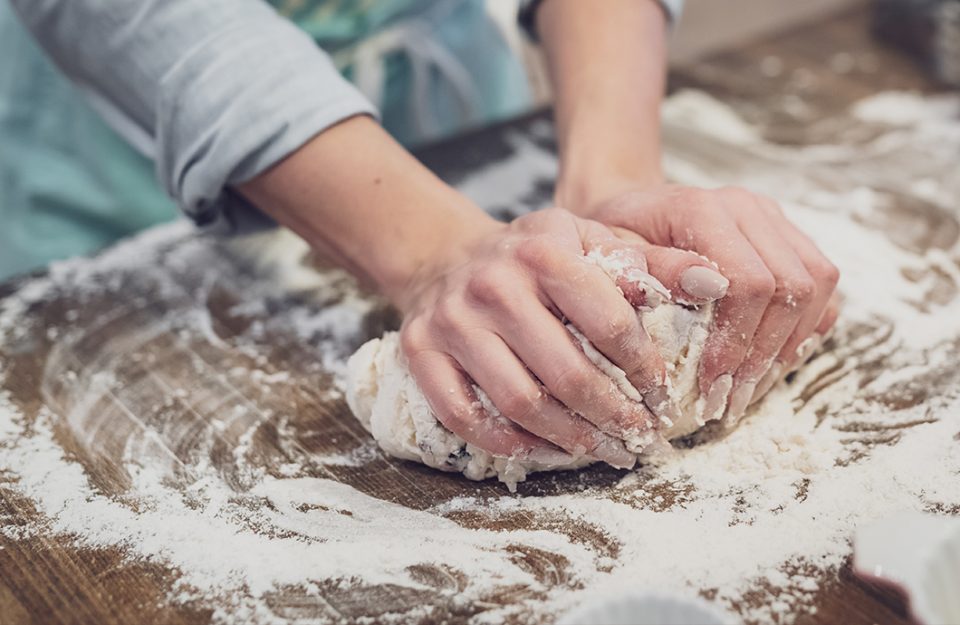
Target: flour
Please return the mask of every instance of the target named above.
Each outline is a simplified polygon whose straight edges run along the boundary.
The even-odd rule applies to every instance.
[[[850,119],[879,129],[862,146],[777,147],[714,100],[699,95],[671,101],[664,107],[668,173],[681,183],[740,183],[783,200],[785,211],[840,266],[847,302],[835,337],[790,384],[781,384],[732,431],[713,430],[619,478],[584,471],[581,482],[531,482],[516,495],[488,488],[439,497],[438,484],[384,459],[367,438],[348,438],[318,452],[304,442],[328,435],[279,398],[311,392],[320,378],[343,372],[346,356],[389,324],[370,324],[378,304],[333,272],[314,276],[299,251],[264,262],[192,233],[184,223],[158,228],[93,260],[68,261],[0,302],[0,488],[29,500],[38,513],[27,525],[0,524],[2,540],[27,541],[54,536],[82,547],[120,549],[127,562],[150,562],[176,574],[167,602],[211,608],[215,622],[428,622],[453,613],[473,623],[542,622],[596,594],[645,590],[711,598],[751,623],[788,622],[809,613],[816,594],[848,556],[855,527],[903,510],[950,511],[960,504],[959,298],[960,256],[956,238],[957,158],[960,125],[941,100],[912,99],[911,122],[892,119],[882,96],[857,105]],[[523,167],[552,172],[553,158],[533,141],[517,135],[514,155],[463,183],[486,208],[517,204],[525,195]],[[147,401],[139,391],[173,383],[162,363],[145,362],[151,375],[133,379],[119,375],[160,338],[182,342],[162,352],[179,358],[170,367],[189,368],[188,383]],[[22,356],[47,340],[46,322],[59,329],[42,369],[45,407],[38,408],[11,392],[24,377]],[[64,447],[66,431],[86,449],[116,465],[129,482],[116,488],[97,482]],[[388,479],[405,484],[404,502],[384,501],[345,483],[345,477],[367,471],[371,480]],[[190,437],[166,420],[168,414],[188,414],[204,402],[218,407],[210,423],[190,422]],[[375,585],[380,613],[348,611],[364,600]],[[313,358],[306,362],[271,346],[293,341]],[[262,459],[264,427],[277,457]],[[213,308],[229,311],[230,328],[214,321]],[[236,390],[241,381],[263,392],[250,398]],[[477,181],[498,180],[503,173],[513,182],[502,189]],[[112,296],[118,302],[115,315],[97,307]],[[54,304],[65,293],[72,307],[58,312]],[[238,274],[238,255],[250,270]],[[335,600],[351,592],[357,602]]]

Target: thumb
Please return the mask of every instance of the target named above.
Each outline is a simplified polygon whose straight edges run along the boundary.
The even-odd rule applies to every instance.
[[[655,277],[671,291],[673,300],[682,304],[698,304],[721,299],[726,293],[730,282],[717,269],[715,265],[708,260],[695,253],[679,249],[654,245],[648,245],[644,250],[649,273]]]
[[[624,296],[634,308],[653,308],[670,299],[670,292],[648,271],[646,258],[643,249],[646,243],[638,237],[630,244],[599,223],[583,220],[579,227],[585,258],[596,265],[613,280]]]

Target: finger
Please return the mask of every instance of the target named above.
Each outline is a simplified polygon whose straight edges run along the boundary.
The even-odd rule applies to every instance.
[[[634,306],[655,305],[670,296],[659,282],[645,271],[645,259],[636,245],[626,244],[600,225],[585,221],[581,226],[582,245],[588,250],[588,256],[600,270],[584,266],[580,259],[567,256],[558,258],[538,275],[540,285],[558,311],[579,331],[578,338],[586,354],[606,375],[615,379],[624,378],[624,383],[619,385],[628,398],[641,401],[668,427],[681,416],[665,385],[665,366],[659,351],[643,327]],[[621,292],[609,288],[603,274],[616,281]],[[634,293],[633,306],[623,298],[632,287]],[[587,286],[581,289],[570,289],[572,279]]]
[[[634,301],[640,305],[649,305],[657,297],[647,294],[661,287],[638,276],[647,276],[643,257],[636,249],[613,240],[588,235],[584,244],[595,264],[586,263],[580,258],[569,255],[558,255],[542,267],[537,277],[539,286],[559,312],[587,337],[591,344],[626,373],[628,379],[637,390],[644,393],[664,384],[665,366],[656,348],[643,328],[634,306],[625,299],[622,286],[618,289],[610,280],[615,279],[621,284],[629,283],[641,293]]]
[[[446,428],[469,443],[496,456],[525,458],[539,462],[558,464],[568,463],[574,459],[548,442],[531,434],[509,421],[492,417],[483,410],[468,381],[454,360],[448,355],[438,351],[423,350],[408,354],[408,367],[436,417]]]
[[[553,443],[576,457],[589,455],[620,468],[629,468],[634,465],[636,456],[628,452],[620,440],[603,433],[587,420],[568,411],[555,399],[542,391],[539,385],[498,335],[484,331],[463,335],[463,343],[454,355],[465,371],[487,395],[500,414],[522,427],[527,431]]]
[[[785,343],[778,357],[789,367],[795,365],[802,355],[801,345],[815,333],[823,336],[824,332],[818,332],[818,324],[827,312],[831,299],[835,292],[839,276],[837,268],[826,258],[809,238],[784,219],[780,218],[780,231],[799,256],[815,283],[816,291],[811,303],[798,323],[796,329]]]
[[[731,281],[725,296],[715,304],[714,326],[708,337],[701,358],[699,387],[706,397],[705,416],[707,420],[722,417],[733,382],[733,376],[743,361],[776,287],[774,278],[761,257],[742,233],[734,220],[725,213],[718,211],[705,216],[691,231],[685,241],[717,263],[721,273]]]
[[[788,374],[796,371],[808,361],[824,343],[834,324],[839,314],[840,298],[838,294],[834,293],[828,302],[826,309],[821,313],[820,318],[813,333],[803,341],[791,355],[791,360],[784,360],[784,369]]]
[[[655,420],[643,404],[629,399],[610,377],[603,374],[587,357],[560,321],[538,302],[518,298],[508,313],[509,317],[497,326],[503,339],[509,347],[555,398],[568,408],[597,426],[602,431],[623,440],[654,428]]]
[[[816,333],[824,337],[825,339],[831,336],[838,318],[840,309],[842,305],[842,297],[838,291],[834,291],[831,296],[825,309],[815,329]]]
[[[590,256],[599,260],[598,265],[613,277],[638,276],[637,283],[660,291],[662,284],[655,276],[651,282],[644,268],[656,271],[673,286],[673,299],[683,303],[703,303],[724,296],[730,283],[703,258],[690,251],[651,245],[637,236],[633,245],[626,245],[621,238],[605,228],[596,228],[592,221],[580,225],[584,248],[591,250]],[[613,365],[626,374],[633,386],[641,390],[647,405],[668,427],[680,417],[680,411],[664,383],[665,376],[661,369],[662,358],[637,317],[610,318],[622,332],[609,334],[610,328],[603,328],[604,317],[599,317],[583,306],[583,301],[561,285],[547,289],[557,305],[592,341],[604,356],[613,361]],[[608,268],[611,258],[619,260],[615,273]],[[602,310],[617,310],[613,304],[603,304]],[[621,280],[617,282],[622,291],[626,288]],[[644,297],[641,303],[651,303],[649,297]],[[586,342],[583,347],[589,353],[590,345]],[[635,332],[630,323],[640,325]],[[669,298],[671,292],[668,288],[664,294]],[[631,299],[632,305],[637,306],[637,299]],[[660,296],[654,305],[664,298]]]
[[[775,290],[751,343],[746,356],[735,376],[728,413],[731,419],[735,421],[741,417],[754,393],[760,380],[764,376],[810,306],[816,291],[816,284],[803,263],[784,238],[780,236],[772,220],[752,210],[739,223],[741,231],[764,261],[775,280]]]
[[[814,333],[813,340],[806,347],[798,348],[801,353],[797,357],[801,364],[830,336],[837,320],[842,300],[839,293],[835,291],[828,302],[827,308],[823,313]],[[797,364],[789,369],[779,357],[758,384],[755,392],[750,402],[751,404],[761,399],[772,387],[789,373],[797,368]]]
[[[671,296],[670,291],[648,272],[646,258],[638,244],[629,244],[617,237],[607,228],[596,222],[578,219],[577,225],[585,257],[599,268],[620,289],[621,295],[635,308],[653,308],[669,300]]]
[[[645,330],[637,312],[616,289],[612,289],[609,279],[594,267],[584,267],[576,258],[557,262],[556,273],[544,272],[540,277],[541,286],[556,308],[578,332],[578,340],[587,357],[609,377],[616,379],[622,377],[625,383],[619,386],[629,399],[646,402],[648,408],[668,426],[680,418],[679,410],[666,388],[666,368],[658,349]],[[581,282],[593,288],[571,289],[568,279],[581,271],[589,275]]]
[[[681,249],[652,245],[642,247],[648,266],[648,271],[662,283],[671,292],[673,301],[684,304],[701,304],[724,297],[729,287],[729,281],[707,260],[695,253]]]

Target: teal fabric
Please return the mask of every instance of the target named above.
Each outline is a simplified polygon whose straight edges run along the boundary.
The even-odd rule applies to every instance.
[[[89,106],[85,99],[49,61],[13,15],[7,3],[0,1],[0,223],[0,280],[44,265],[54,259],[87,254],[138,230],[176,218],[177,210],[157,184],[151,162],[125,143]],[[270,3],[311,35],[321,47],[330,52],[341,71],[351,79],[361,70],[353,60],[369,44],[381,50],[379,102],[384,127],[411,148],[475,126],[521,113],[530,106],[530,94],[523,65],[512,54],[494,23],[487,17],[482,0],[275,0]],[[438,49],[440,56],[455,59],[456,74],[469,76],[470,107],[464,107],[464,86],[451,79],[450,64],[432,62]]]
[[[391,52],[383,60],[386,70],[383,101],[379,103],[383,126],[402,143],[411,147],[438,140],[469,128],[480,126],[521,114],[531,108],[532,96],[524,67],[511,51],[496,26],[487,16],[482,1],[458,1],[451,3],[435,3],[436,11],[423,13],[424,29],[432,34],[435,42],[454,57],[471,80],[470,111],[465,112],[450,77],[444,75],[442,68],[432,65],[422,69],[428,76],[425,93],[418,94],[414,76],[416,61],[402,51]],[[431,128],[423,128],[418,122],[424,115],[432,121]],[[348,63],[342,70],[351,77],[354,66]],[[422,107],[427,109],[422,115],[417,113]]]
[[[43,54],[12,13],[8,4],[0,1],[0,224],[0,279],[41,266],[54,259],[91,253],[115,240],[152,225],[173,219],[178,214],[172,202],[159,190],[149,161],[130,147],[109,128]]]
[[[396,34],[404,43],[381,56],[384,78],[382,99],[373,103],[380,108],[383,126],[403,144],[413,147],[445,137],[470,127],[486,124],[523,113],[531,107],[532,97],[525,69],[506,43],[496,24],[488,17],[484,0],[271,0],[276,9],[293,20],[331,54],[341,71],[350,79],[356,78],[354,57],[386,33]],[[471,114],[465,115],[450,76],[444,74],[443,67],[430,63],[418,68],[418,58],[408,53],[422,47],[423,39],[429,39],[455,59],[472,81]],[[414,73],[419,69],[427,74],[424,93],[418,93]],[[430,128],[422,128],[418,121],[423,115],[431,120]]]

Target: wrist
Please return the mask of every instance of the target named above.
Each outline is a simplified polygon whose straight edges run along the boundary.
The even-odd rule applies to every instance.
[[[617,196],[627,192],[655,188],[666,183],[658,162],[656,165],[638,165],[631,167],[624,167],[616,165],[600,166],[574,171],[562,166],[556,187],[554,198],[556,205],[566,209],[581,217],[592,218],[596,207]]]
[[[467,202],[471,207],[465,207],[456,218],[446,221],[414,241],[413,245],[407,247],[402,261],[393,263],[384,271],[380,272],[379,288],[394,306],[404,314],[408,312],[429,285],[435,283],[440,276],[470,259],[480,242],[493,233],[507,228],[507,225],[494,219],[477,207]]]
[[[587,216],[590,207],[628,188],[634,189],[652,187],[663,183],[661,160],[660,131],[656,114],[657,102],[650,102],[643,107],[644,113],[624,109],[617,98],[611,96],[596,102],[585,101],[580,96],[558,104],[557,113],[561,161],[555,199],[558,205],[580,216]]]

